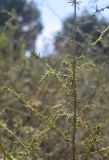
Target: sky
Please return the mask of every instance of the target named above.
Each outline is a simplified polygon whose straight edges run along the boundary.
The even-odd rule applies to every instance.
[[[71,5],[71,3],[67,3],[71,0],[33,0],[36,4],[41,12],[41,17],[44,29],[43,30],[41,35],[39,35],[36,45],[36,49],[39,54],[40,52],[40,55],[45,56],[49,53],[47,52],[51,52],[53,48],[52,46],[53,42],[53,38],[56,33],[57,32],[62,29],[62,21],[67,17],[73,13],[73,8]],[[80,0],[80,5],[78,5],[78,9],[77,10],[78,14],[82,14],[80,13],[85,9],[90,10],[92,13],[96,10],[96,4],[98,8],[104,7],[108,5],[109,5],[109,0]],[[108,10],[103,13],[103,16],[108,17],[109,17],[109,10]]]

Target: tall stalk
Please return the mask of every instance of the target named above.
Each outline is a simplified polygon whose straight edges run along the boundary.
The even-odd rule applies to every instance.
[[[72,91],[73,95],[72,93],[73,99],[73,104],[72,102],[73,106],[73,110],[74,114],[73,120],[72,133],[72,151],[71,160],[75,160],[76,158],[76,129],[77,113],[77,98],[76,83],[76,6],[77,8],[76,4],[76,0],[73,1],[74,11],[74,23],[73,38],[73,55],[74,59],[73,57],[72,68],[73,74],[72,83],[72,87],[73,93]]]

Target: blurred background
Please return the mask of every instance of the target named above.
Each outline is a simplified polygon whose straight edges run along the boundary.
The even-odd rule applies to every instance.
[[[73,7],[70,0],[0,0],[0,88],[0,121],[3,120],[8,128],[12,130],[24,143],[29,144],[40,157],[49,160],[62,160],[69,159],[70,151],[69,142],[65,143],[63,138],[52,126],[48,126],[40,115],[35,115],[27,108],[26,108],[21,99],[10,93],[5,92],[2,88],[3,86],[7,86],[13,89],[15,92],[20,94],[32,107],[40,112],[45,116],[54,121],[56,126],[67,134],[71,133],[72,121],[72,97],[68,95],[68,91],[63,84],[63,81],[67,82],[66,75],[70,73],[69,68],[71,66],[70,61],[73,54],[73,21],[74,23]],[[77,88],[78,96],[81,100],[78,104],[78,109],[81,113],[84,106],[90,106],[93,108],[88,115],[88,119],[92,128],[97,128],[95,124],[103,123],[102,138],[100,136],[102,132],[98,132],[97,138],[102,139],[101,146],[109,146],[109,65],[109,0],[79,0],[77,6],[77,18],[76,45],[77,43],[76,52],[77,56],[80,57],[78,64],[83,67],[78,67],[79,73],[79,78],[77,82]],[[22,154],[23,147],[17,143],[15,138],[4,130],[0,130],[0,157],[4,157],[4,150],[6,150],[5,156],[11,156],[19,158]],[[80,127],[77,132],[78,141],[77,142],[78,154],[83,153],[85,149],[83,149],[89,145],[90,135],[79,116],[78,125]],[[52,74],[56,72],[61,76],[62,80],[61,82],[57,80],[56,76],[57,74],[50,76],[48,69],[56,68]],[[102,33],[103,35],[101,40],[97,42],[95,46],[90,47],[90,44],[95,41]],[[92,68],[82,65],[83,63],[87,63],[87,61],[95,64]],[[26,160],[30,155],[30,159],[35,160],[34,159],[29,152],[28,154],[24,151],[26,155]],[[95,151],[94,145],[89,148],[90,151]],[[99,159],[98,157],[92,159]]]
[[[38,52],[40,52],[43,56],[45,55],[52,54],[53,50],[53,45],[54,38],[56,35],[56,33],[62,30],[64,21],[73,14],[73,8],[69,1],[65,0],[66,1],[60,0],[47,0],[43,1],[39,0],[40,1],[34,0],[35,3],[37,3],[37,5],[41,12],[41,16],[42,22],[44,27],[42,32],[38,39],[37,43],[36,44]],[[84,1],[81,0],[79,5],[78,6],[77,12],[78,16],[83,15],[81,14],[85,11],[87,11],[87,13],[92,14],[95,12],[96,8],[96,7],[101,8],[101,7],[103,8],[109,5],[108,0],[101,1],[99,0],[92,1],[88,0],[84,0]],[[108,21],[108,14],[109,16],[108,10],[105,10],[95,15],[99,18],[103,18],[103,17],[107,19]],[[43,46],[46,46],[44,45],[48,45],[48,52],[47,54],[42,52],[44,52]],[[73,19],[72,22],[73,24]],[[51,45],[52,47],[50,47]]]

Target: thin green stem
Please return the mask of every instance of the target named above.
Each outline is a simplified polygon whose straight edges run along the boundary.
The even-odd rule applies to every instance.
[[[32,151],[30,147],[29,147],[20,140],[14,133],[15,132],[13,132],[3,124],[0,124],[1,127],[3,128],[16,139],[18,143],[22,145],[22,146],[28,150],[33,154],[35,158],[40,159],[38,155]]]
[[[100,155],[100,159],[103,160],[105,160],[105,158],[102,152],[101,150],[100,152],[99,146],[95,140],[94,139],[92,131],[88,122],[87,119],[86,115],[84,115],[84,117],[86,124],[91,136],[94,141],[97,151]]]

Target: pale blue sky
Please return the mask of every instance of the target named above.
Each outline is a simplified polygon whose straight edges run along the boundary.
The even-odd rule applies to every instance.
[[[42,18],[42,22],[44,27],[42,34],[40,35],[36,44],[37,48],[37,52],[40,52],[41,55],[46,54],[46,51],[43,51],[43,47],[45,44],[46,48],[48,45],[49,50],[53,48],[50,48],[50,46],[52,46],[53,39],[53,35],[55,35],[57,31],[59,31],[62,27],[62,20],[69,16],[69,15],[73,13],[73,8],[70,3],[67,3],[71,0],[32,0],[37,3],[39,10],[40,8]],[[84,0],[80,0],[80,7],[78,4],[78,14],[81,14],[80,10],[81,11],[85,9],[90,10],[93,14],[93,12],[96,7],[96,3],[98,6],[98,8],[104,7],[108,5],[109,5],[109,0]],[[103,15],[107,17],[109,17],[109,10],[106,10]],[[94,3],[92,2],[94,1]]]

